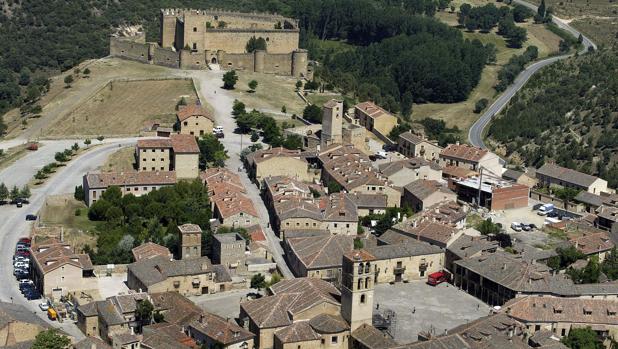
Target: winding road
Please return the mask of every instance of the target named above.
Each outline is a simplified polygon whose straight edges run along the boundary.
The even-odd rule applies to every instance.
[[[483,134],[485,129],[491,121],[493,117],[501,111],[515,94],[522,88],[532,75],[542,68],[555,62],[573,56],[571,54],[567,55],[555,56],[534,63],[526,68],[520,73],[512,84],[494,102],[469,129],[468,138],[470,144],[477,147],[486,148],[483,138]],[[588,38],[572,27],[567,22],[557,17],[553,16],[553,21],[558,27],[567,31],[577,37],[581,34],[583,38],[583,47],[580,53],[584,53],[591,47],[596,50],[596,45]],[[513,3],[521,4],[535,11],[537,10],[537,6],[521,0],[513,0]]]

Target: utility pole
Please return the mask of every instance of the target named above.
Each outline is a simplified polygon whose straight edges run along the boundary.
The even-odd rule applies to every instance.
[[[484,167],[480,167],[479,170],[480,173],[479,178],[478,194],[477,201],[477,207],[481,207],[481,200],[482,186],[483,168]]]

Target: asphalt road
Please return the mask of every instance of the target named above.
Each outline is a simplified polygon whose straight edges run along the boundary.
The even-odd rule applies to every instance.
[[[19,208],[13,205],[0,205],[0,281],[0,301],[11,302],[23,305],[47,321],[45,313],[39,310],[38,305],[41,301],[27,301],[18,290],[17,283],[13,276],[12,259],[15,245],[19,238],[28,234],[31,222],[25,221],[25,215],[31,213],[37,213],[43,205],[47,196],[73,192],[75,186],[81,184],[83,173],[94,170],[104,162],[109,155],[117,150],[119,146],[129,146],[136,143],[135,137],[129,139],[107,140],[107,144],[103,144],[88,151],[75,158],[66,166],[61,168],[41,186],[32,190],[32,195],[30,199],[30,203]],[[7,173],[14,173],[11,175],[19,178],[12,178],[21,181],[31,179],[40,158],[39,152],[32,152],[14,164],[0,173],[0,177],[8,179]],[[55,322],[50,322],[53,326],[58,327],[79,340],[84,336],[71,321],[61,323]],[[23,168],[29,173],[15,174],[15,168]],[[55,146],[64,146],[63,142]],[[54,160],[52,155],[50,161]]]
[[[509,86],[503,93],[481,116],[470,128],[468,136],[469,143],[477,147],[486,148],[483,138],[483,134],[484,130],[491,121],[491,119],[503,109],[510,100],[525,84],[530,78],[534,74],[540,69],[557,61],[570,57],[572,55],[563,55],[548,58],[537,62],[529,66],[519,74],[514,83]],[[557,26],[572,33],[577,38],[580,33],[561,19],[554,16],[553,21]],[[597,48],[595,44],[588,38],[582,34],[583,38],[583,48],[581,53],[586,52],[589,47]],[[518,3],[530,8],[536,12],[537,6],[521,0],[513,0],[514,3]]]

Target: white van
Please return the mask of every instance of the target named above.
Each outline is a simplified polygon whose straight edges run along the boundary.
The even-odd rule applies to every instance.
[[[516,222],[512,222],[511,225],[511,229],[517,232],[518,232],[522,231],[522,227],[521,223]]]

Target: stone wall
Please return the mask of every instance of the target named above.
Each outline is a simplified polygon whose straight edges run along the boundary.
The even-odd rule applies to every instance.
[[[155,44],[152,44],[151,49],[151,55],[152,63],[156,65],[165,66],[169,67],[176,68],[180,67],[180,57],[179,53],[174,51],[170,49],[163,48]]]
[[[266,40],[268,53],[273,54],[288,54],[298,49],[299,39],[299,32],[294,30],[250,30],[228,29],[211,29],[203,33],[202,45],[204,49],[215,50],[222,50],[231,53],[246,53],[246,43],[253,37],[257,38],[261,37]],[[198,48],[200,50],[200,42],[196,40]],[[192,42],[185,40],[185,42],[192,46]],[[190,37],[195,40],[195,34]]]
[[[180,53],[180,69],[189,69],[194,70],[207,69],[207,62],[205,61],[205,57],[204,53],[193,52],[186,50],[182,50]]]
[[[120,57],[145,63],[149,63],[149,45],[145,43],[141,43],[119,38],[112,37],[110,40],[110,55],[116,57]]]

